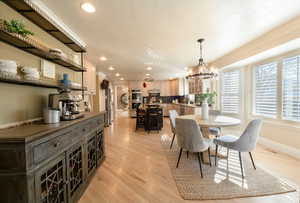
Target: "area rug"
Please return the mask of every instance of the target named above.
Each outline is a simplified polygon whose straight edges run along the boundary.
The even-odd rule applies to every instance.
[[[161,138],[161,143],[166,156],[179,193],[184,200],[214,200],[261,196],[280,194],[299,191],[296,185],[275,176],[258,166],[257,165],[257,170],[254,170],[248,153],[243,153],[243,161],[245,177],[242,180],[239,162],[238,153],[234,151],[230,151],[229,155],[228,164],[226,159],[219,159],[218,163],[218,167],[214,167],[214,156],[212,159],[212,167],[202,164],[204,179],[201,178],[198,160],[196,155],[190,154],[188,159],[185,153],[182,153],[181,161],[178,168],[176,168],[176,164],[179,150],[175,143],[174,144],[172,150],[169,149],[170,143],[169,135]],[[221,149],[221,153],[225,153],[227,149]],[[295,193],[295,198],[299,198],[298,193]]]

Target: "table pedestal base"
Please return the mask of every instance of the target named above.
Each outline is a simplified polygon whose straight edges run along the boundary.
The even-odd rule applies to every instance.
[[[201,127],[201,131],[203,135],[206,138],[213,139],[217,136],[210,134],[209,128]],[[209,160],[208,151],[204,151],[206,152],[203,152],[203,160],[204,164],[209,164]],[[216,156],[215,145],[211,147],[211,148],[213,147],[214,149],[209,150],[211,151],[211,160],[213,165],[214,161],[214,159],[212,159],[212,157],[215,157]],[[227,155],[226,155],[219,150],[218,154],[218,158],[225,159],[227,159]]]

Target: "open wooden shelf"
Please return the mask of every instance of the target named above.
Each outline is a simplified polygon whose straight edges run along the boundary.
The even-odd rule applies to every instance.
[[[48,88],[57,89],[61,87],[58,85],[48,83],[40,81],[29,81],[18,79],[12,79],[4,78],[0,78],[0,82],[3,83],[7,83],[11,84],[22,85],[38,87]],[[86,87],[82,88],[73,87],[69,88],[74,91],[86,91],[87,89]]]
[[[24,37],[18,34],[11,33],[5,30],[5,29],[2,24],[1,26],[0,24],[0,40],[15,47],[32,54],[57,64],[78,72],[84,72],[87,70],[82,67],[71,60],[69,59],[54,55],[49,52],[50,50],[49,48],[42,45],[36,41],[28,37]]]
[[[69,36],[66,32],[60,29],[55,25],[51,22],[51,20],[44,17],[38,9],[33,7],[32,5],[25,0],[2,0],[3,2],[31,21],[48,33],[76,52],[86,52],[86,48],[77,43],[73,40]]]

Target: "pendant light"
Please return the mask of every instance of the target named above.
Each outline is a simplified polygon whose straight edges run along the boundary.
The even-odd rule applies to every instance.
[[[187,77],[185,78],[190,79],[196,78],[205,79],[212,79],[217,77],[218,75],[217,71],[213,68],[209,68],[207,64],[204,61],[202,53],[202,44],[204,41],[204,39],[202,38],[198,40],[198,43],[200,43],[200,57],[198,65],[189,69],[189,72]]]

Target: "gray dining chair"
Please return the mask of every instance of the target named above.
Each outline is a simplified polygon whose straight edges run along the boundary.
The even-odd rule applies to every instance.
[[[251,153],[255,148],[260,134],[262,124],[262,120],[260,119],[255,119],[250,122],[240,137],[229,135],[222,136],[215,139],[214,138],[214,142],[216,145],[216,149],[215,164],[217,167],[217,164],[218,146],[222,146],[227,148],[227,156],[230,154],[228,153],[230,149],[238,151],[239,153],[240,169],[241,167],[242,178],[244,178],[244,172],[241,153],[244,152],[248,152],[250,156],[252,164],[256,171],[256,167]]]
[[[221,128],[219,127],[210,127],[209,130],[210,134],[215,135],[217,137],[219,137],[221,134]],[[222,113],[218,110],[209,110],[209,115],[216,116],[220,115]]]
[[[178,118],[178,114],[176,110],[169,110],[169,117],[171,128],[173,134],[172,141],[170,146],[170,150],[172,148],[176,133],[176,124],[175,120],[177,116]]]
[[[176,129],[177,143],[180,149],[180,150],[177,163],[176,168],[178,168],[183,149],[188,151],[189,152],[197,153],[200,170],[201,176],[203,179],[203,176],[201,160],[200,156],[201,156],[203,160],[203,153],[204,151],[208,151],[209,161],[211,166],[210,150],[210,146],[212,145],[213,140],[208,139],[203,137],[202,132],[201,134],[200,128],[196,121],[192,119],[186,119],[176,118]]]

